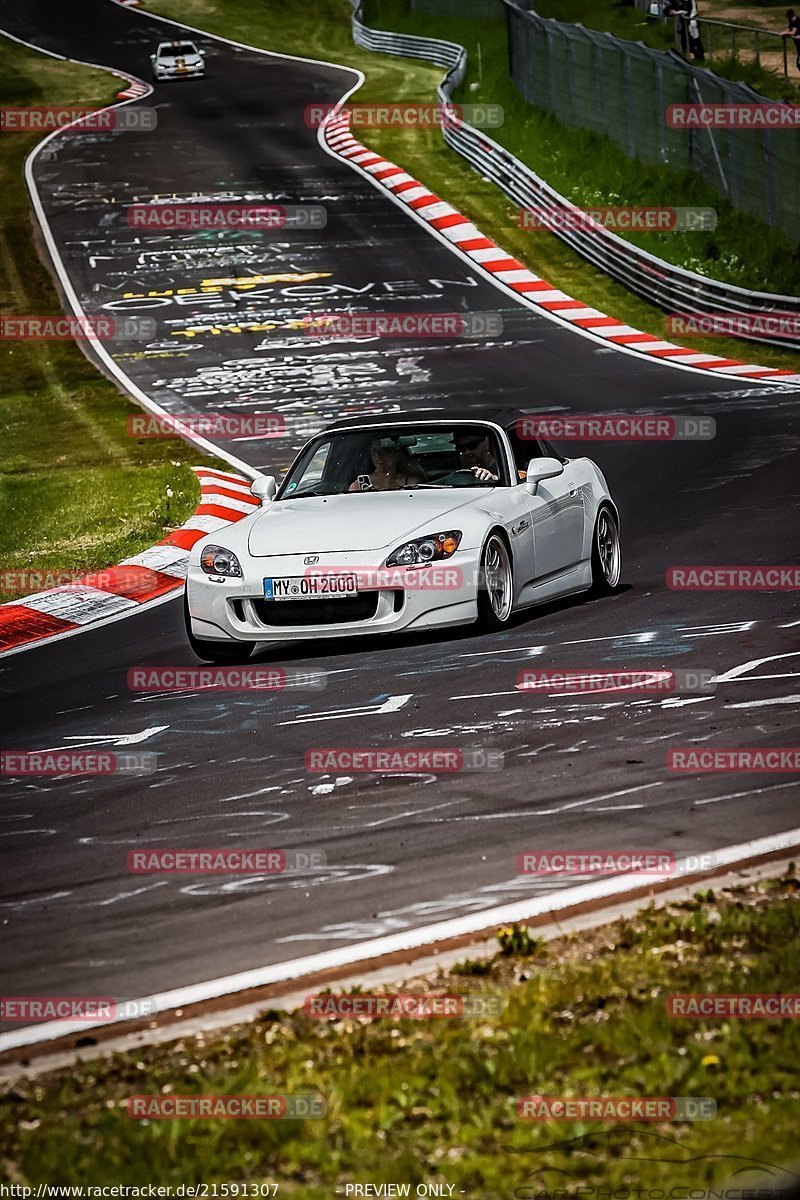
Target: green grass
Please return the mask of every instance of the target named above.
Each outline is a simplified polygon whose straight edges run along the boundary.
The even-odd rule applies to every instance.
[[[792,251],[778,234],[731,209],[693,175],[644,166],[625,157],[610,140],[566,128],[527,105],[507,78],[504,28],[499,23],[433,18],[406,12],[401,0],[370,0],[367,18],[375,25],[452,38],[468,46],[471,67],[462,96],[501,103],[505,110],[505,125],[491,134],[534,167],[542,177],[578,203],[710,205],[718,210],[720,222],[718,233],[640,235],[630,238],[653,252],[714,276],[753,288],[796,293],[800,279],[800,250]],[[493,184],[486,182],[449,148],[437,130],[394,129],[364,130],[359,139],[407,169],[555,287],[636,328],[664,337],[664,314],[591,266],[551,234],[519,229],[516,208]],[[151,0],[149,7],[162,14],[256,46],[338,62],[362,69],[367,81],[357,94],[358,101],[396,100],[431,103],[443,71],[422,62],[366,52],[351,44],[348,0],[319,0],[312,10],[285,0],[273,0],[263,7],[244,0]],[[721,337],[687,337],[692,349],[777,368],[800,369],[800,355],[788,351]],[[476,80],[477,42],[482,46],[483,81],[476,93],[467,89]],[[624,179],[624,199],[618,194]]]
[[[199,452],[179,439],[154,439],[138,442],[126,435],[126,417],[137,411],[91,363],[73,342],[19,342],[0,342],[0,510],[0,566],[3,571],[87,571],[108,566],[151,545],[192,514],[199,492],[189,465],[203,459]],[[0,135],[0,173],[4,202],[0,219],[0,311],[7,315],[55,315],[62,312],[52,278],[37,255],[29,198],[23,176],[23,163],[38,136],[8,132]],[[104,73],[51,59],[0,38],[0,103],[6,106],[53,104],[97,106],[113,100],[120,84]],[[0,600],[12,600],[20,593],[0,590]]]
[[[312,1020],[303,1013],[266,1012],[250,1026],[82,1064],[35,1080],[7,1085],[0,1101],[0,1127],[6,1144],[0,1174],[19,1183],[280,1183],[279,1194],[326,1200],[346,1183],[452,1183],[455,1194],[494,1200],[537,1194],[526,1190],[537,1168],[550,1168],[537,1187],[591,1187],[703,1188],[721,1184],[739,1166],[730,1155],[797,1167],[796,1124],[800,1022],[788,1020],[677,1020],[667,1017],[666,1000],[671,992],[794,992],[800,975],[800,909],[796,879],[790,877],[697,896],[693,901],[643,913],[607,928],[526,950],[525,957],[497,955],[474,980],[462,971],[404,985],[404,990],[501,995],[502,1015],[470,1020]],[[582,1096],[709,1096],[718,1103],[718,1116],[712,1121],[657,1125],[598,1123],[535,1124],[517,1119],[515,1100],[532,1094]],[[307,1121],[133,1121],[127,1116],[126,1097],[136,1094],[267,1094],[316,1091],[328,1104],[324,1119]],[[548,1146],[587,1135],[595,1138],[555,1151]]]

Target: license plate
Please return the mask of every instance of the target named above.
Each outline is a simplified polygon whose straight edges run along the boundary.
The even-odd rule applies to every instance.
[[[328,575],[321,574],[312,576],[292,577],[264,578],[264,596],[265,600],[280,601],[324,598],[328,599],[343,598],[357,595],[357,583],[355,575],[332,574]]]

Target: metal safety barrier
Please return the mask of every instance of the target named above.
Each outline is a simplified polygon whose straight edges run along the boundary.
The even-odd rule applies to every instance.
[[[528,166],[486,134],[463,121],[443,121],[441,126],[444,139],[476,170],[524,209],[534,209],[546,219],[548,209],[557,214],[553,221],[574,220],[576,228],[552,228],[552,232],[593,265],[635,293],[667,312],[699,317],[707,314],[745,315],[763,318],[797,317],[788,323],[793,327],[800,324],[800,297],[758,292],[717,281],[668,262],[640,248],[595,221],[587,228],[580,209],[550,186]],[[467,51],[457,43],[431,38],[371,29],[363,23],[362,0],[353,0],[352,30],[354,42],[365,49],[406,57],[424,59],[447,70],[436,92],[441,105],[454,107],[453,94],[466,77]],[[755,330],[730,334],[751,341],[800,350],[800,334],[791,329],[787,335]],[[503,0],[508,8],[517,8],[513,0]]]

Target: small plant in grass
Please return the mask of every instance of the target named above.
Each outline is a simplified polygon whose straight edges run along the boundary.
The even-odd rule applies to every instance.
[[[509,956],[516,955],[522,957],[529,957],[544,951],[546,944],[545,939],[539,936],[532,935],[527,927],[515,923],[509,926],[502,927],[498,930],[497,938],[502,953]]]
[[[492,965],[491,960],[472,960],[468,959],[461,963],[456,964],[453,968],[453,973],[458,975],[473,976],[482,976],[490,974],[492,970]]]

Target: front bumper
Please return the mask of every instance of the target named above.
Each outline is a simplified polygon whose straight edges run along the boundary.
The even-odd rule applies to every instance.
[[[261,558],[244,564],[245,578],[214,582],[191,560],[187,578],[187,596],[193,635],[208,641],[294,641],[333,637],[384,634],[472,623],[477,617],[477,585],[479,549],[458,551],[438,568],[451,568],[450,572],[437,571],[436,587],[413,586],[419,573],[386,569],[403,578],[406,585],[360,589],[354,601],[344,599],[265,602],[263,580],[269,576],[302,576],[309,571],[303,555]],[[384,570],[382,562],[366,563],[364,554],[320,555],[313,572],[357,570]]]
[[[180,68],[170,67],[154,67],[154,75],[157,80],[167,80],[189,78],[199,78],[204,76],[205,72],[205,64],[200,65]]]

